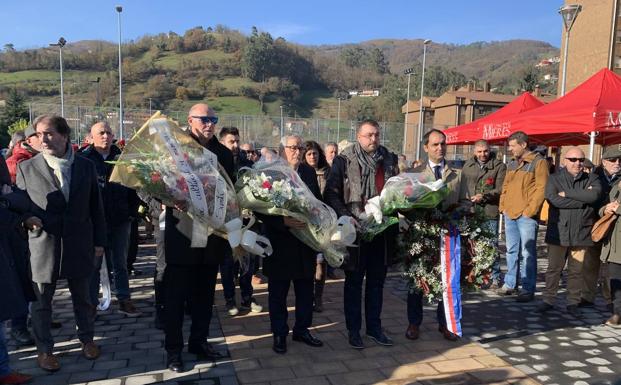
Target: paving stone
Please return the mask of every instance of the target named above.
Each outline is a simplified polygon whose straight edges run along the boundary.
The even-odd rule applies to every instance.
[[[127,366],[128,361],[126,360],[114,360],[110,361],[106,361],[96,362],[93,369],[96,370],[106,370],[123,368]]]
[[[348,385],[354,385],[373,384],[382,381],[388,377],[378,370],[365,370],[363,371],[359,371],[344,373],[336,374],[332,374],[327,376],[331,384]]]
[[[286,368],[281,368],[261,369],[244,371],[237,374],[239,379],[242,383],[246,383],[266,381],[270,382],[275,381],[296,378],[291,368],[285,367]]]
[[[464,358],[460,359],[454,359],[452,360],[433,362],[429,364],[440,373],[470,371],[470,370],[481,369],[485,367],[484,365],[472,358]]]
[[[106,370],[99,371],[93,371],[74,373],[70,376],[69,383],[79,383],[92,381],[99,380],[107,379],[107,375],[108,371]]]
[[[159,379],[157,375],[142,375],[140,376],[132,376],[125,379],[125,385],[140,385],[151,384],[159,381]]]

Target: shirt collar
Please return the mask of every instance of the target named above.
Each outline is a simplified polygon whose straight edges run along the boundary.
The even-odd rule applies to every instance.
[[[436,166],[441,166],[439,167],[443,170],[445,166],[445,160],[443,160],[439,163],[435,163],[430,160],[428,160],[429,167],[432,169]]]

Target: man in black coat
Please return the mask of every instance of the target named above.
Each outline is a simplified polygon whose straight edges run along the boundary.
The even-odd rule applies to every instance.
[[[290,217],[259,215],[265,226],[265,234],[271,242],[274,252],[263,260],[264,273],[268,278],[268,299],[270,319],[274,342],[273,349],[276,353],[283,354],[287,352],[286,338],[289,332],[289,327],[287,323],[288,315],[286,300],[291,282],[293,282],[295,293],[295,310],[296,320],[293,329],[292,339],[314,347],[319,347],[324,344],[312,335],[308,329],[312,323],[314,278],[316,259],[316,252],[292,235],[289,230],[303,228],[307,225],[303,222]],[[321,199],[320,192],[315,171],[310,167],[301,163],[302,138],[298,136],[287,136],[282,138],[280,149],[282,156],[297,173],[316,198]]]
[[[230,247],[227,241],[214,235],[210,236],[206,248],[191,248],[193,220],[186,214],[184,206],[166,207],[164,237],[166,266],[164,274],[164,316],[165,348],[167,352],[167,365],[170,370],[178,372],[184,370],[181,355],[184,344],[182,330],[186,301],[189,305],[192,321],[191,331],[188,342],[188,351],[201,358],[213,360],[221,356],[207,341],[212,312],[217,275],[219,266]],[[215,135],[216,124],[218,120],[213,109],[206,104],[195,104],[190,110],[188,120],[190,134],[198,143],[216,155],[219,163],[226,171],[229,177],[234,180],[234,166],[232,152],[220,143]]]
[[[98,182],[102,196],[106,221],[108,245],[105,251],[105,257],[114,274],[114,285],[119,306],[119,312],[130,317],[136,317],[142,314],[134,305],[131,299],[127,266],[127,258],[130,235],[130,226],[132,218],[136,216],[139,202],[135,191],[117,183],[109,181],[114,165],[106,162],[116,160],[122,151],[117,146],[112,144],[114,136],[111,128],[107,122],[97,122],[91,128],[92,144],[79,153],[94,163],[98,174]],[[93,274],[91,282],[91,299],[94,305],[98,305],[98,297],[100,281],[99,269],[103,258],[97,261],[97,269]]]
[[[574,316],[580,316],[579,306],[583,282],[583,264],[585,256],[593,245],[591,238],[591,228],[596,219],[596,212],[595,205],[600,199],[602,189],[598,175],[584,173],[584,167],[585,155],[579,147],[572,147],[564,154],[564,168],[553,174],[549,177],[545,190],[545,197],[550,204],[548,225],[545,240],[548,245],[548,267],[546,273],[546,285],[543,295],[543,302],[538,308],[539,313],[553,309],[563,268],[567,261],[567,311]]]
[[[339,216],[347,215],[357,220],[364,211],[364,206],[367,200],[380,194],[385,182],[398,173],[397,156],[380,145],[380,126],[375,120],[365,120],[359,126],[357,132],[357,142],[344,150],[333,160],[332,167],[324,192],[325,202],[333,208]],[[349,257],[342,266],[346,275],[344,289],[344,307],[350,345],[356,349],[363,349],[364,345],[360,333],[362,321],[361,315],[362,307],[362,285],[366,275],[365,304],[366,335],[380,345],[392,346],[393,342],[382,330],[380,318],[383,304],[383,288],[390,259],[393,254],[396,241],[396,226],[376,236],[371,242],[359,241],[358,247],[349,249]]]

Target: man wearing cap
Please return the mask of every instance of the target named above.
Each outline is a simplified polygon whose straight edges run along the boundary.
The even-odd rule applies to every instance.
[[[12,183],[15,184],[16,180],[16,175],[17,165],[21,162],[29,159],[38,154],[40,150],[40,140],[37,136],[35,131],[32,126],[28,126],[24,132],[25,140],[19,141],[15,144],[11,155],[6,161]]]
[[[585,257],[583,278],[584,282],[580,307],[593,307],[599,279],[601,278],[601,288],[602,296],[610,309],[612,305],[610,282],[608,271],[608,264],[600,262],[600,258],[602,242],[597,242],[591,249],[589,254]],[[609,194],[615,184],[621,182],[621,145],[616,144],[605,148],[602,158],[601,165],[595,168],[593,172],[599,177],[602,188],[602,196],[600,201],[597,206],[598,209],[610,203]]]

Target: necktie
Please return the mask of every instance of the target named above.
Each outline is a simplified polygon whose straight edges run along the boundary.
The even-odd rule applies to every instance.
[[[434,169],[434,173],[436,180],[438,180],[442,178],[442,174],[441,167],[440,165],[437,165],[433,167]]]

